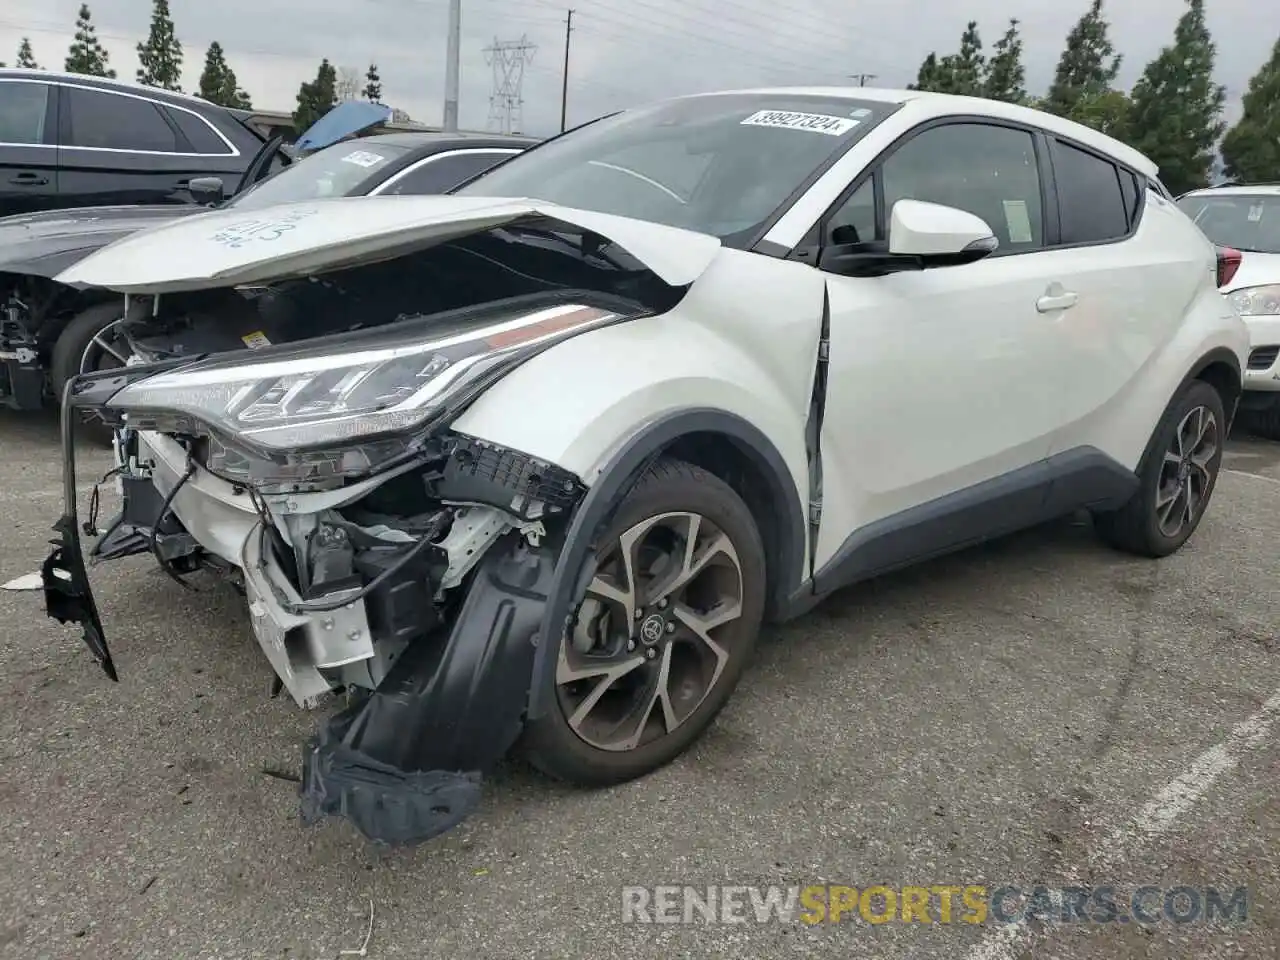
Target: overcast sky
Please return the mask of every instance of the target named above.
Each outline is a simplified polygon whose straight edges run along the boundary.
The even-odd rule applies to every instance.
[[[523,131],[541,135],[558,130],[566,6],[574,6],[568,97],[569,125],[621,107],[676,94],[742,86],[847,83],[851,73],[876,73],[875,86],[902,87],[914,79],[919,63],[929,51],[954,51],[967,19],[977,19],[988,49],[1015,16],[1022,20],[1029,89],[1038,93],[1048,84],[1068,31],[1088,5],[1088,0],[867,0],[794,0],[790,4],[756,0],[463,0],[460,126],[486,129],[495,75],[483,49],[495,40],[527,39],[536,46],[523,77]],[[185,48],[184,90],[195,88],[209,42],[220,41],[240,81],[260,109],[292,110],[299,84],[313,77],[321,57],[362,72],[372,59],[380,66],[386,102],[427,123],[438,123],[442,115],[448,1],[439,0],[170,0],[176,31]],[[1280,4],[1274,0],[1207,0],[1209,24],[1218,46],[1218,81],[1228,86],[1229,118],[1239,114],[1239,97],[1280,33]],[[0,59],[12,65],[22,36],[30,36],[38,63],[61,70],[80,0],[6,0],[0,10]],[[1112,41],[1125,56],[1121,79],[1127,88],[1161,47],[1170,42],[1183,0],[1109,0]],[[94,22],[120,76],[132,79],[137,66],[135,44],[147,35],[152,0],[90,0]]]

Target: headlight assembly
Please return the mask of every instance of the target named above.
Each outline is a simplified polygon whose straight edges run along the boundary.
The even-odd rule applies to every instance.
[[[1243,316],[1280,316],[1280,284],[1269,284],[1239,289],[1230,294],[1231,299],[1238,312]]]
[[[485,375],[501,371],[539,349],[576,332],[612,321],[619,315],[600,308],[573,304],[537,310],[505,311],[499,316],[473,320],[442,334],[440,325],[417,325],[413,335],[383,331],[356,340],[287,349],[259,359],[216,357],[129,384],[113,396],[108,405],[137,428],[207,434],[211,469],[253,481],[299,481],[360,474],[412,450],[415,433],[471,389],[488,382]]]

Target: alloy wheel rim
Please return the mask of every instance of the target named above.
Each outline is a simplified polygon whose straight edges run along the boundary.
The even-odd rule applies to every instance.
[[[1187,413],[1180,422],[1169,447],[1164,454],[1155,499],[1156,518],[1160,533],[1171,539],[1177,537],[1197,521],[1203,510],[1213,483],[1211,465],[1221,448],[1217,418],[1207,407],[1197,406]]]
[[[122,321],[118,319],[104,326],[91,340],[80,357],[79,373],[84,374],[116,366],[122,367],[127,365],[127,353],[120,350],[116,333]],[[108,357],[117,363],[103,365]]]
[[[743,579],[739,557],[729,537],[705,516],[690,512],[670,512],[649,518],[625,530],[601,556],[572,624],[559,648],[556,677],[557,698],[571,729],[581,739],[599,749],[618,752],[633,750],[674,734],[694,713],[720,681],[734,649],[734,641],[724,630],[743,615]]]

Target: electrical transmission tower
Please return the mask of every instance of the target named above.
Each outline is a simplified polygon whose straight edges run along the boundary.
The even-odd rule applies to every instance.
[[[525,67],[532,59],[536,46],[523,35],[518,41],[500,41],[495,38],[491,46],[485,48],[486,62],[491,65],[493,72],[493,91],[490,98],[489,128],[505,134],[522,133],[523,120],[522,113],[523,104],[522,89]]]

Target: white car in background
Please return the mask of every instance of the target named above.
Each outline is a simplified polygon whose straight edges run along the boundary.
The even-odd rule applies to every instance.
[[[1229,296],[1250,329],[1251,348],[1245,372],[1245,391],[1240,410],[1256,433],[1280,441],[1280,184],[1268,185],[1235,185],[1194,191],[1179,197],[1178,204],[1216,245],[1229,249],[1227,259],[1230,264],[1222,291]]]
[[[81,552],[72,431],[82,410],[120,428],[124,510],[90,552],[97,562],[148,551],[177,579],[201,569],[225,575],[245,591],[250,628],[285,689],[304,707],[340,690],[354,696],[303,752],[303,819],[341,813],[379,842],[416,842],[451,827],[476,805],[481,777],[514,746],[552,775],[595,786],[639,777],[680,755],[712,721],[741,677],[763,621],[798,617],[837,588],[1084,508],[1108,544],[1153,559],[1178,551],[1206,515],[1241,386],[1249,335],[1217,284],[1215,248],[1156,183],[1156,167],[1130,147],[1070,121],[1011,104],[917,92],[835,88],[754,90],[686,97],[618,113],[532,148],[447,196],[345,198],[201,214],[127,238],[76,264],[59,282],[128,294],[124,332],[140,365],[76,378],[63,406],[66,507],[41,578],[50,617],[80,624],[93,655],[116,677]]]

